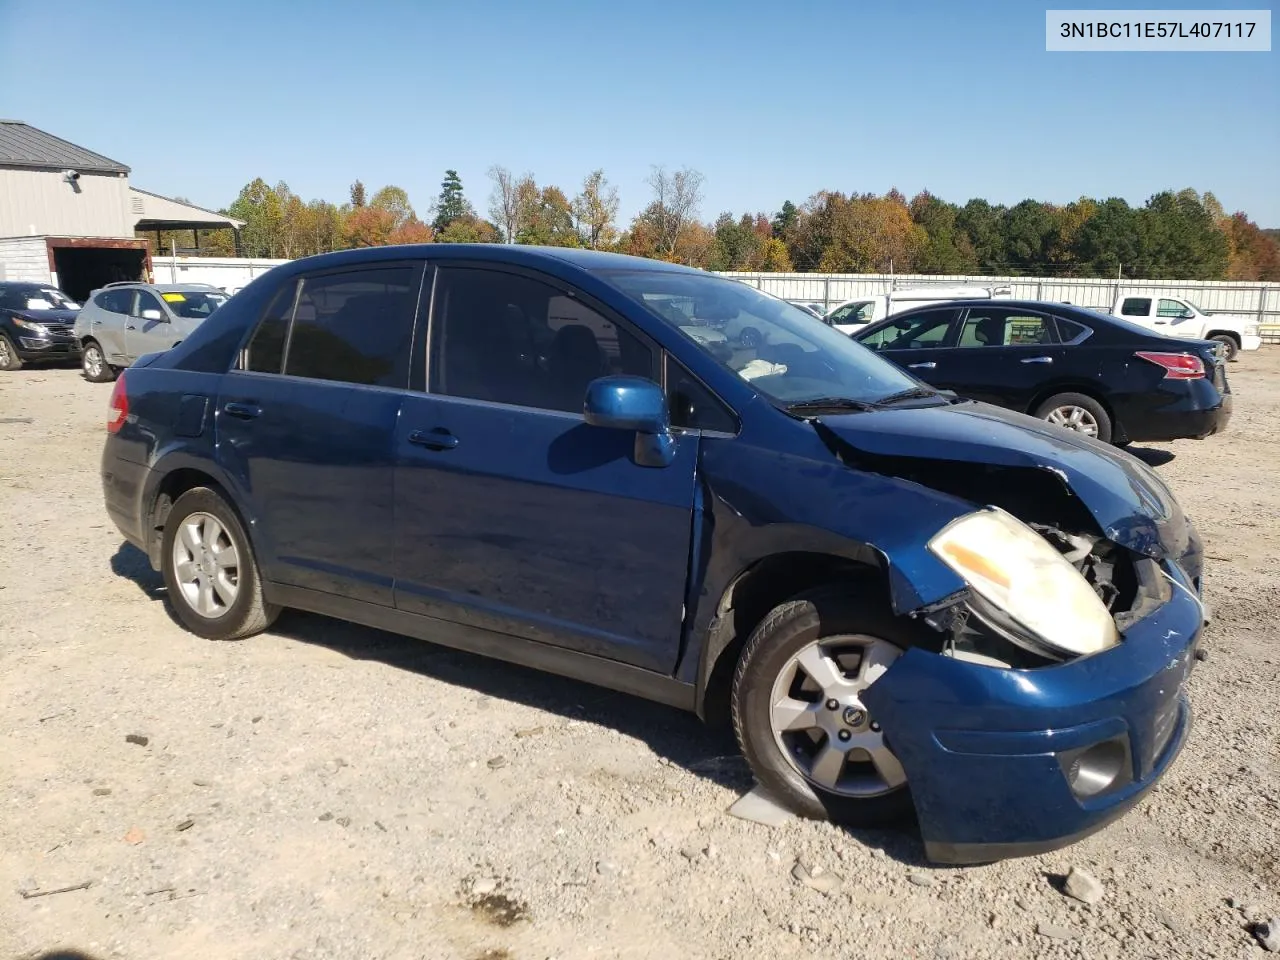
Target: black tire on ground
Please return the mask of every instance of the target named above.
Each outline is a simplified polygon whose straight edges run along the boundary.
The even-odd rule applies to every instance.
[[[1229,362],[1236,360],[1239,352],[1239,345],[1234,337],[1229,334],[1217,334],[1210,337],[1209,339],[1225,345],[1225,359]]]
[[[760,785],[773,799],[802,816],[859,826],[883,825],[908,817],[913,809],[908,786],[877,796],[851,797],[828,791],[810,781],[788,760],[774,735],[771,719],[771,699],[775,680],[793,655],[817,639],[842,635],[863,635],[883,639],[902,649],[914,645],[939,646],[940,635],[921,624],[894,615],[876,587],[845,584],[837,588],[820,588],[778,606],[760,623],[746,643],[738,664],[732,690],[732,720],[739,744]],[[883,730],[886,744],[891,745],[892,730]]]
[[[82,373],[89,382],[109,382],[116,379],[118,371],[107,363],[103,349],[97,341],[90,339],[83,344],[81,363]]]
[[[170,606],[177,618],[192,632],[207,639],[234,640],[247,637],[267,629],[279,614],[279,608],[264,601],[258,568],[251,544],[237,515],[220,494],[209,488],[196,487],[180,495],[166,517],[162,540],[161,564]],[[235,549],[239,559],[236,574],[236,598],[220,616],[208,617],[196,610],[180,587],[175,570],[174,545],[184,521],[196,513],[207,514],[216,520]]]
[[[1034,416],[1047,422],[1054,411],[1072,407],[1086,411],[1095,421],[1097,428],[1096,439],[1106,443],[1111,443],[1113,426],[1110,416],[1102,405],[1096,400],[1086,395],[1077,393],[1062,393],[1050,397],[1037,408]]]
[[[18,356],[16,348],[7,335],[0,334],[0,370],[9,371],[15,371],[22,368],[23,362]]]

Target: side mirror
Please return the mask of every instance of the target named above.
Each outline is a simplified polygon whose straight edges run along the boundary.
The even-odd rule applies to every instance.
[[[141,319],[151,321],[164,321],[165,318],[161,310],[154,309],[144,309],[140,315]]]
[[[591,426],[636,432],[633,459],[640,466],[667,467],[675,457],[675,439],[671,433],[668,407],[661,387],[651,380],[630,376],[609,376],[594,380],[588,386],[584,403],[585,422]]]

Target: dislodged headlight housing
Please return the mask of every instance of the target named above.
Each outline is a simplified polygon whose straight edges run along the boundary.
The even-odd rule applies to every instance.
[[[1053,659],[1090,655],[1118,644],[1119,634],[1109,611],[1084,577],[1045,539],[1009,513],[994,507],[969,514],[952,522],[929,541],[929,550],[963,578],[979,599],[999,613],[1008,638],[1020,646]]]

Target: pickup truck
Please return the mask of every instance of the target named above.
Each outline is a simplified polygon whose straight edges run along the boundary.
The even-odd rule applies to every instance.
[[[846,301],[829,310],[823,319],[830,326],[847,335],[852,335],[869,325],[897,313],[931,302],[1002,298],[1011,297],[1011,290],[1007,287],[986,287],[970,286],[948,287],[926,287],[900,289],[885,295],[865,296]]]
[[[1257,323],[1248,316],[1207,313],[1185,298],[1121,292],[1110,313],[1168,336],[1191,339],[1206,339],[1222,342],[1227,360],[1234,360],[1240,350],[1250,351],[1259,349],[1261,342]]]

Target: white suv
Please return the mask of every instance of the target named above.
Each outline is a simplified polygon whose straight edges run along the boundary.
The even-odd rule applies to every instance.
[[[93,292],[76,318],[74,332],[82,347],[82,367],[85,377],[93,383],[114,380],[120,368],[129,366],[142,355],[168,350],[186,337],[230,298],[223,290],[206,284],[156,285],[137,282],[119,282]]]

